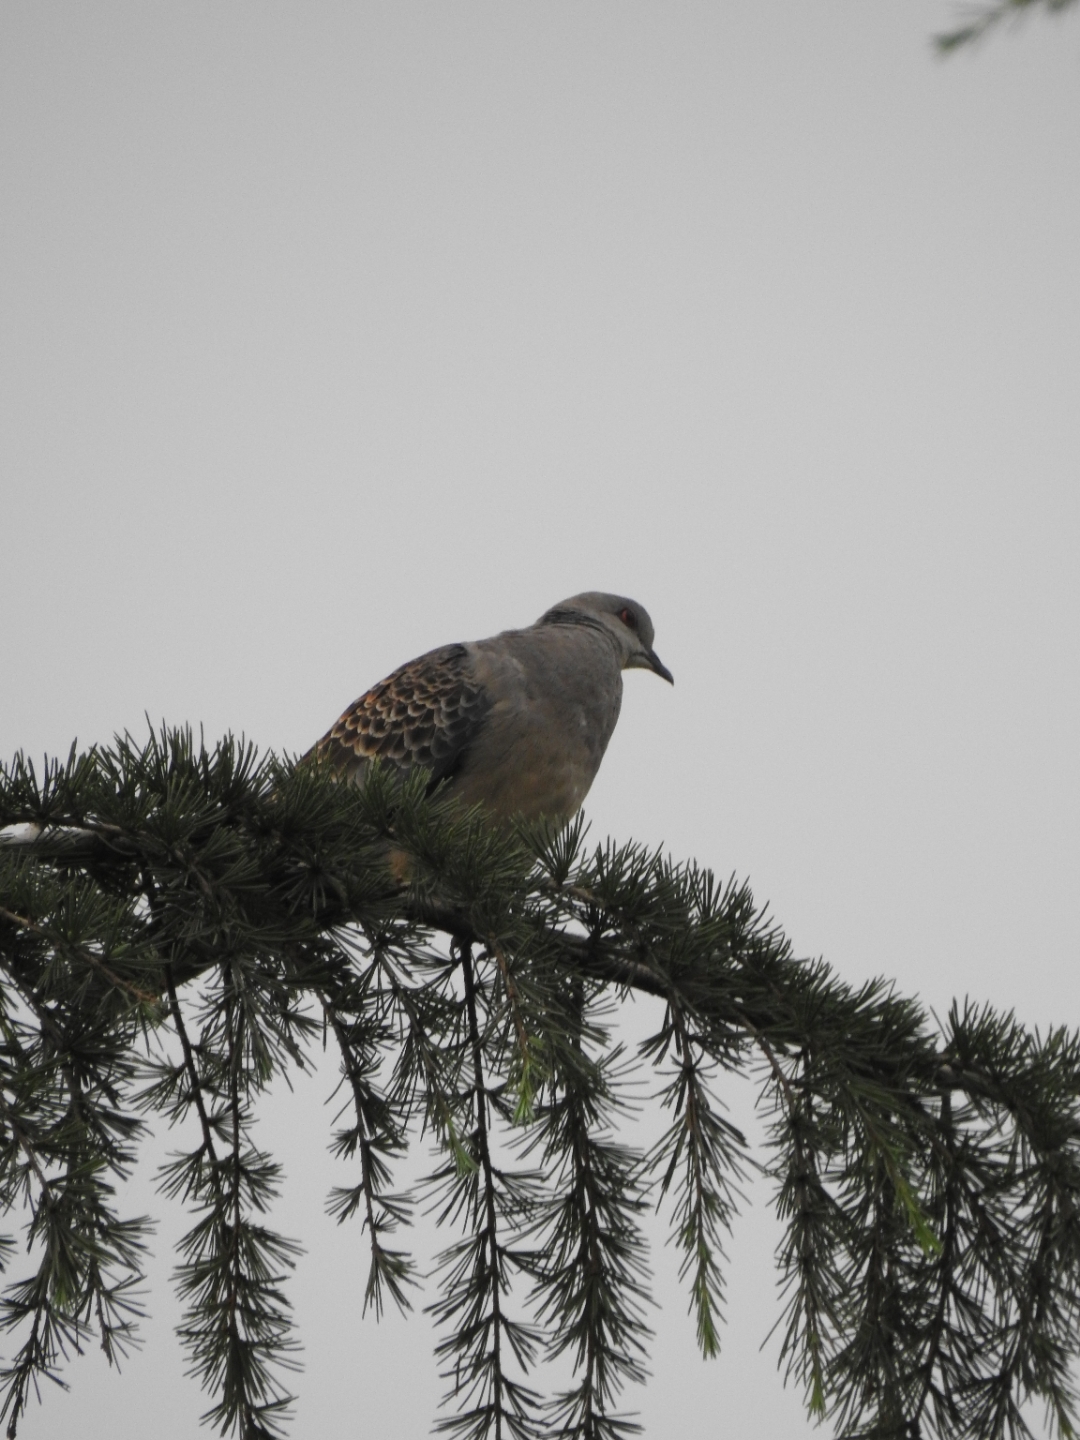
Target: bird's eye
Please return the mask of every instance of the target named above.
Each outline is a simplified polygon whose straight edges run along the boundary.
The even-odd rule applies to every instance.
[[[619,614],[619,618],[626,626],[632,630],[636,630],[637,626],[637,618],[634,612],[628,608],[623,608]]]

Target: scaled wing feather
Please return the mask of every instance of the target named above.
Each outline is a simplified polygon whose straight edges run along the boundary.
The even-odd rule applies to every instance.
[[[490,706],[482,687],[472,676],[467,647],[457,644],[438,648],[406,664],[368,691],[350,706],[314,748],[313,754],[347,777],[362,771],[375,757],[404,771],[421,765],[432,770],[432,786],[458,772]]]

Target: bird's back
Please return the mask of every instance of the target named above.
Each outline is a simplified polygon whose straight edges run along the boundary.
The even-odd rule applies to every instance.
[[[399,668],[352,704],[311,752],[345,777],[359,783],[374,758],[406,772],[420,765],[431,770],[433,786],[447,781],[464,805],[481,804],[495,820],[548,817],[560,823],[577,812],[594,779],[618,717],[622,692],[620,661],[610,641],[592,625],[559,624],[505,632],[484,641],[440,647]]]

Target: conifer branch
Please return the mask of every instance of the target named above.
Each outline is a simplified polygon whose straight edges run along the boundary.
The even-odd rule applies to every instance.
[[[1018,19],[1023,11],[1041,8],[1052,13],[1063,11],[1074,4],[1076,0],[991,0],[983,4],[969,4],[959,12],[966,17],[952,30],[938,35],[934,41],[940,53],[947,54],[980,41],[990,31],[1010,18]]]
[[[668,1000],[661,1030],[640,1048],[658,1066],[673,1049],[676,1062],[675,1074],[659,1095],[664,1108],[673,1110],[673,1121],[647,1157],[643,1167],[644,1175],[656,1175],[661,1203],[675,1185],[675,1239],[683,1253],[679,1278],[690,1276],[691,1307],[695,1313],[699,1348],[707,1358],[720,1353],[719,1323],[723,1307],[724,1285],[721,1260],[725,1258],[722,1232],[730,1229],[735,1209],[735,1184],[743,1179],[749,1151],[744,1135],[717,1113],[709,1084],[709,1070],[716,1067],[676,997]]]
[[[199,1118],[202,1139],[197,1151],[170,1163],[165,1170],[165,1193],[183,1193],[203,1215],[180,1243],[184,1260],[177,1272],[180,1294],[190,1302],[178,1333],[192,1355],[193,1373],[221,1397],[205,1416],[222,1434],[236,1434],[240,1440],[279,1440],[293,1400],[276,1379],[274,1369],[295,1369],[295,1342],[289,1338],[285,1302],[274,1267],[291,1268],[298,1247],[250,1221],[247,1209],[263,1210],[276,1190],[276,1167],[243,1148],[247,1126],[240,1095],[240,1066],[244,1048],[243,1017],[233,986],[224,994],[224,1030],[229,1046],[214,1087],[224,1104],[214,1116],[206,1107],[206,1082],[184,1021],[171,969],[165,968],[171,1016],[181,1044],[187,1081],[184,1099],[192,1104]],[[214,1134],[225,1139],[228,1155],[219,1155]]]
[[[524,1143],[527,1152],[538,1152],[551,1178],[536,1220],[536,1257],[532,1265],[538,1314],[549,1328],[548,1349],[553,1359],[569,1352],[574,1360],[576,1383],[552,1399],[548,1407],[555,1433],[570,1440],[618,1440],[641,1429],[631,1418],[613,1413],[613,1402],[626,1381],[644,1381],[647,1331],[643,1316],[647,1271],[638,1217],[645,1205],[640,1186],[640,1157],[613,1139],[607,1129],[624,1104],[618,1090],[624,1075],[618,1046],[596,1059],[589,1053],[588,1038],[599,1035],[595,1023],[589,1024],[585,988],[574,980],[565,999],[565,1040],[557,1052],[550,1093],[538,1107],[533,1132]]]
[[[989,1009],[954,1010],[943,1027],[880,982],[849,987],[820,962],[801,962],[747,887],[634,845],[585,848],[583,827],[501,836],[423,787],[376,770],[361,792],[228,740],[208,751],[180,732],[47,763],[41,776],[19,758],[0,778],[0,856],[0,1069],[0,1202],[28,1208],[37,1273],[7,1289],[0,1324],[29,1331],[5,1378],[12,1425],[39,1377],[52,1377],[95,1325],[110,1356],[131,1339],[142,1228],[113,1214],[110,1183],[125,1175],[145,1114],[197,1120],[196,1144],[166,1167],[163,1187],[196,1212],[180,1253],[185,1345],[214,1402],[209,1419],[246,1440],[283,1433],[288,1399],[278,1377],[295,1362],[282,1281],[297,1250],[257,1220],[274,1199],[278,1169],[249,1142],[257,1101],[275,1075],[304,1070],[318,1015],[340,1051],[353,1114],[332,1139],[336,1154],[360,1156],[358,1184],[333,1191],[332,1213],[363,1213],[373,1251],[367,1294],[379,1312],[382,1283],[402,1305],[409,1261],[382,1239],[411,1216],[407,1197],[389,1195],[390,1163],[413,1132],[432,1126],[446,1155],[432,1183],[442,1216],[466,1231],[443,1257],[437,1315],[457,1328],[438,1345],[463,1410],[442,1423],[462,1436],[611,1438],[634,1428],[615,1408],[622,1384],[645,1375],[647,1279],[639,1219],[649,1185],[670,1202],[702,1348],[715,1350],[723,1291],[723,1244],[742,1164],[761,1164],[719,1109],[729,1073],[757,1079],[784,1236],[778,1258],[787,1289],[781,1357],[806,1386],[812,1414],[831,1415],[841,1435],[923,1434],[924,1440],[1011,1440],[1024,1433],[1023,1401],[1042,1397],[1066,1434],[1076,1411],[1069,1368],[1080,1350],[1080,1036],[1031,1034]],[[662,1142],[643,1158],[619,1142],[628,1078],[667,1063],[661,1097],[671,1116]],[[538,1331],[514,1318],[516,1276],[526,1276],[550,1357],[574,1361],[575,1379],[548,1407],[514,1375],[536,1359]],[[610,1008],[627,988],[661,999],[664,1021],[632,1061],[619,1051]],[[388,844],[409,859],[405,886],[386,863]],[[501,1150],[527,1158],[532,1169],[506,1169]]]
[[[462,979],[460,1042],[461,1084],[458,1103],[471,1119],[467,1153],[451,1161],[432,1179],[446,1218],[454,1212],[471,1232],[442,1252],[438,1263],[445,1276],[442,1296],[431,1308],[440,1322],[455,1329],[437,1348],[437,1357],[451,1362],[443,1374],[453,1382],[446,1400],[460,1400],[459,1412],[438,1421],[437,1430],[472,1440],[538,1440],[535,1394],[507,1371],[510,1353],[524,1371],[536,1357],[536,1339],[532,1328],[508,1317],[502,1301],[510,1286],[509,1267],[522,1264],[522,1255],[513,1243],[513,1230],[520,1230],[533,1204],[530,1178],[501,1171],[494,1162],[491,1110],[501,1110],[499,1091],[490,1086],[485,1071],[486,1042],[492,1018],[488,987],[479,979],[471,945],[457,945],[455,957]]]
[[[9,1433],[14,1436],[30,1390],[42,1377],[60,1382],[56,1366],[71,1353],[79,1353],[96,1317],[99,1341],[110,1360],[117,1361],[137,1340],[134,1324],[141,1311],[134,1296],[146,1221],[120,1221],[112,1209],[108,1172],[123,1176],[130,1156],[125,1142],[138,1131],[138,1123],[119,1112],[117,1086],[130,1075],[131,1063],[117,1054],[117,1041],[101,1035],[95,1017],[70,1013],[60,998],[74,947],[62,943],[52,979],[53,1002],[46,1003],[44,984],[34,976],[34,955],[24,949],[3,956],[7,987],[0,1024],[0,1199],[9,1208],[22,1201],[29,1209],[28,1246],[41,1252],[35,1275],[9,1285],[0,1305],[0,1328],[13,1333],[29,1320],[30,1333],[13,1361],[0,1373]],[[31,922],[17,928],[37,946],[46,941],[47,929]],[[18,912],[4,905],[8,920]]]
[[[505,1384],[502,1362],[502,1332],[501,1289],[503,1280],[495,1202],[495,1186],[488,1130],[488,1096],[484,1073],[482,1038],[478,1019],[476,987],[471,946],[461,946],[459,954],[463,977],[468,1038],[472,1054],[476,1158],[480,1167],[480,1188],[475,1201],[478,1212],[473,1219],[480,1222],[478,1240],[481,1247],[477,1256],[478,1278],[490,1312],[488,1352],[490,1367],[487,1384],[493,1440],[503,1440],[503,1395]]]
[[[369,1041],[361,1026],[348,1027],[334,1002],[322,992],[318,997],[342,1058],[342,1066],[352,1097],[356,1124],[335,1136],[335,1151],[344,1157],[358,1151],[361,1165],[360,1187],[335,1190],[330,1203],[330,1211],[342,1221],[356,1210],[362,1197],[369,1238],[371,1258],[364,1299],[364,1312],[371,1303],[378,1319],[382,1316],[384,1287],[402,1314],[412,1308],[404,1286],[414,1283],[411,1263],[405,1253],[388,1249],[381,1242],[381,1236],[394,1230],[407,1216],[403,1202],[381,1192],[390,1175],[380,1153],[401,1150],[404,1144],[399,1128],[391,1119],[391,1105],[371,1087],[366,1074],[372,1063],[365,1053]]]
[[[47,945],[59,952],[73,954],[79,963],[87,965],[101,974],[106,981],[141,1003],[153,1004],[158,1002],[159,996],[152,992],[140,989],[118,975],[107,966],[87,947],[72,947],[68,942],[24,916],[15,913],[0,906],[0,917],[43,940]]]

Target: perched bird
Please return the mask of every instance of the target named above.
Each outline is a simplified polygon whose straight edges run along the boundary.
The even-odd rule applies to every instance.
[[[673,678],[653,649],[654,628],[648,613],[632,599],[589,591],[555,605],[529,628],[505,631],[489,639],[440,647],[406,664],[359,698],[309,753],[348,780],[361,784],[374,758],[405,771],[421,766],[431,770],[431,789],[445,782],[465,805],[483,805],[494,822],[545,817],[563,824],[579,810],[597,772],[621,710],[623,669],[646,668],[673,684]]]

